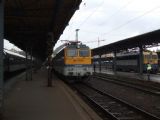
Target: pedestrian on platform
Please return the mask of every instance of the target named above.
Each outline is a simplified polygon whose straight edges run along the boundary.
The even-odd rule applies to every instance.
[[[150,80],[150,74],[152,67],[150,63],[148,63],[147,66],[147,72],[148,80]]]

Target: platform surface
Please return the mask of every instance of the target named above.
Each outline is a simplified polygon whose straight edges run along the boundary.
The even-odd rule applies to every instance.
[[[101,72],[98,70],[100,69],[96,69],[95,73],[96,72],[97,73],[102,73],[112,75],[117,75],[126,77],[131,78],[135,78],[136,79],[148,81],[148,75],[145,73],[141,74],[133,72],[120,72],[118,71],[116,72],[117,73],[113,72],[113,70],[102,69]],[[160,83],[160,73],[156,73],[158,74],[150,74],[150,81],[151,81],[155,82]]]
[[[23,80],[18,80],[14,86],[10,91],[5,98],[4,105],[4,120],[101,120],[92,110],[92,109],[85,105],[82,100],[77,97],[73,91],[66,86],[63,82],[59,80],[54,76],[53,77],[53,87],[47,87],[47,74],[46,70],[42,69],[44,70],[40,70],[35,74],[33,74],[33,80],[31,81],[27,81],[26,82],[25,77],[17,78]],[[71,93],[68,92],[70,91]]]

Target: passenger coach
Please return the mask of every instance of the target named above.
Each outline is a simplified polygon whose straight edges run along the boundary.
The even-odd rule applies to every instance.
[[[139,70],[140,63],[139,52],[129,52],[131,53],[119,54],[117,55],[116,66],[117,70],[120,71],[134,71],[138,72]],[[150,51],[143,51],[143,71],[146,72],[147,72],[147,64],[150,63],[152,68],[151,71],[153,73],[157,73],[158,71],[158,56],[156,52]]]

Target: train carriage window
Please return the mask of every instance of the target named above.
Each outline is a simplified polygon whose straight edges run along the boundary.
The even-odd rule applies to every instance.
[[[86,50],[81,50],[83,49],[79,50],[79,56],[84,57],[88,57],[90,54],[88,49]]]
[[[144,59],[147,59],[147,57],[148,56],[144,55]]]
[[[71,49],[67,50],[67,56],[70,57],[76,57],[77,55],[77,50],[75,49]]]
[[[145,55],[146,57],[146,59],[150,60],[151,59],[151,55]]]
[[[156,55],[152,55],[152,59],[158,59],[158,56]]]

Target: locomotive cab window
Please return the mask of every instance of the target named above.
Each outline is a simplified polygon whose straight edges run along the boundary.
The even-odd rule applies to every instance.
[[[88,49],[84,50],[85,49],[81,50],[83,49],[79,50],[79,56],[82,57],[87,57],[91,54],[90,53]]]
[[[75,49],[68,49],[67,52],[67,56],[70,57],[76,57],[77,55],[77,50]]]

